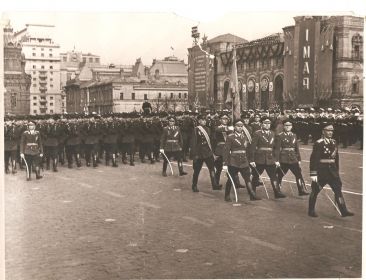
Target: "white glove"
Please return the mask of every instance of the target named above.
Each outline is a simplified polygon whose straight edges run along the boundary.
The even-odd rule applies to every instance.
[[[224,172],[225,171],[229,170],[228,169],[228,168],[225,164],[223,167]]]
[[[255,168],[256,166],[255,162],[250,162],[250,165]]]
[[[160,149],[160,153],[164,154],[164,149]]]
[[[299,161],[298,164],[301,165],[301,161]]]
[[[317,176],[311,176],[311,180],[314,182],[317,182],[318,181]]]
[[[232,126],[228,126],[228,130],[230,131],[234,131],[234,127]]]
[[[24,153],[21,153],[20,156],[22,158],[24,158]]]
[[[43,157],[43,154],[41,152],[40,157]]]
[[[277,160],[275,163],[276,167],[280,167],[280,164]]]

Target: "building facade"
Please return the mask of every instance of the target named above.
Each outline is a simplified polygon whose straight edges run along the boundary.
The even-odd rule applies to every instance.
[[[364,22],[363,18],[348,16],[334,16],[330,17],[312,16],[294,17],[295,25],[284,27],[282,32],[274,34],[250,42],[236,43],[227,34],[220,37],[226,42],[220,42],[219,47],[214,48],[217,40],[213,43],[204,39],[201,45],[196,45],[189,49],[190,64],[189,71],[189,96],[200,96],[199,102],[201,106],[222,109],[226,106],[225,102],[230,93],[232,64],[233,60],[233,49],[235,45],[240,98],[243,109],[263,109],[323,106],[332,107],[356,106],[363,107],[363,36]],[[196,101],[193,97],[190,101],[191,106],[195,106]],[[208,54],[215,58],[208,58]]]
[[[28,115],[30,112],[30,94],[31,76],[25,73],[25,60],[20,43],[16,42],[10,22],[8,22],[4,29],[4,88],[5,86],[4,95],[4,103],[5,115]]]
[[[66,106],[65,97],[62,93],[60,79],[60,46],[52,40],[54,26],[50,25],[43,25],[27,24],[26,28],[14,34],[16,38],[21,43],[26,62],[25,67],[26,73],[31,75],[32,83],[30,89],[31,98],[30,105],[30,114],[48,114],[61,113],[65,112]]]

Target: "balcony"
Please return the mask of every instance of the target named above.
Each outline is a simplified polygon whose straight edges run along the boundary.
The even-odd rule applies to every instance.
[[[41,85],[46,85],[47,84],[47,80],[40,80],[39,83]]]
[[[38,102],[42,105],[45,105],[47,102],[47,100],[41,100]]]
[[[39,76],[40,79],[46,79],[47,78],[47,74],[45,73],[40,73]]]
[[[43,104],[45,105],[40,105],[39,108],[42,109],[47,109],[47,105]]]
[[[43,86],[40,86],[39,88],[41,92],[46,91],[47,91],[47,87]]]

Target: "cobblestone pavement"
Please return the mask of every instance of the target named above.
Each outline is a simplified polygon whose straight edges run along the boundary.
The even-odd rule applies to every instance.
[[[341,172],[347,205],[357,215],[353,217],[341,218],[331,204],[323,191],[318,198],[317,209],[320,218],[311,218],[307,216],[308,197],[299,197],[292,194],[289,181],[294,181],[293,175],[286,175],[283,190],[289,197],[279,200],[274,199],[272,190],[268,189],[270,198],[266,200],[263,188],[258,188],[258,194],[264,199],[254,202],[250,202],[246,190],[239,189],[239,206],[224,202],[224,191],[211,191],[207,170],[203,169],[199,181],[199,194],[191,191],[192,162],[187,163],[185,168],[189,174],[183,177],[176,176],[178,166],[174,165],[175,175],[165,178],[161,176],[162,163],[150,164],[137,162],[135,167],[119,163],[118,169],[101,165],[96,169],[83,166],[79,169],[60,168],[58,173],[46,171],[42,180],[25,181],[25,171],[14,175],[6,175],[5,181],[6,279],[35,279],[39,280],[68,279],[195,278],[274,278],[361,277],[362,231],[362,151],[351,149],[341,149]],[[309,184],[308,162],[311,146],[302,146],[304,176]],[[227,179],[223,175],[221,184]],[[332,197],[331,190],[325,191]]]

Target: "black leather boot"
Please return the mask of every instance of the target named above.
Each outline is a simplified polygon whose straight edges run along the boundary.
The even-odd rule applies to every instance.
[[[249,194],[250,198],[251,201],[260,200],[262,199],[258,197],[257,197],[255,192],[252,186],[251,182],[246,182],[248,194]]]
[[[53,158],[53,170],[54,172],[58,172],[58,167],[57,169],[58,162],[56,161],[58,161],[56,157],[54,160]]]
[[[215,173],[214,170],[212,170],[209,172],[211,181],[212,189],[215,190],[220,190],[222,189],[222,185],[219,185],[216,181],[215,177]]]
[[[167,166],[168,164],[166,160],[164,160],[163,163],[163,168],[162,175],[163,177],[167,177],[167,173],[166,172]]]
[[[281,192],[279,185],[277,180],[271,180],[271,184],[274,192],[275,198],[284,198],[287,196]]]
[[[40,174],[40,168],[38,167],[35,168],[36,175],[36,179],[40,179],[44,177],[41,175]]]
[[[198,179],[198,175],[200,175],[194,172],[193,174],[192,181],[192,191],[195,192],[199,192],[198,188],[197,187]]]
[[[348,210],[346,206],[344,198],[342,194],[342,192],[339,196],[335,195],[335,200],[341,213],[342,217],[353,216],[355,214],[349,211]]]
[[[12,174],[16,174],[17,172],[16,161],[14,160],[11,161],[12,165]]]
[[[309,195],[309,193],[305,191],[305,183],[303,179],[301,178],[300,178],[296,179],[296,180],[298,191],[299,196],[304,196]]]
[[[178,161],[179,176],[183,176],[188,174],[187,173],[183,171],[183,165],[182,161]]]
[[[230,202],[232,201],[230,197],[231,185],[232,184],[228,181],[225,186],[225,198],[224,198],[226,202]]]
[[[316,185],[314,184],[317,184],[313,182],[311,188],[312,186],[312,192],[310,193],[309,200],[308,215],[311,217],[318,217],[318,216],[315,211],[315,207],[317,196],[319,192],[319,191]]]

